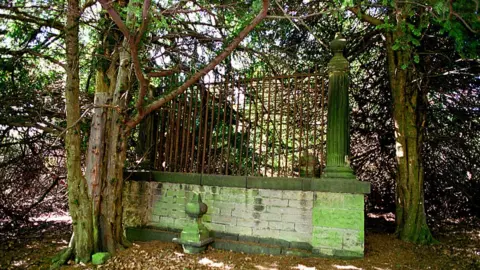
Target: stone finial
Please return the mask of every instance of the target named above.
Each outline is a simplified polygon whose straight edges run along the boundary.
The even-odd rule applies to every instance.
[[[343,53],[343,51],[346,45],[346,40],[340,32],[337,32],[333,41],[330,42],[330,46],[333,52],[336,53]]]
[[[185,211],[190,218],[189,222],[185,226],[180,235],[180,238],[174,238],[173,241],[182,245],[185,253],[192,254],[199,253],[205,250],[208,244],[214,241],[209,235],[208,229],[202,224],[201,217],[206,213],[208,208],[206,204],[202,202],[200,194],[196,193],[192,193],[192,198],[189,203],[185,206]]]
[[[333,58],[331,60],[328,64],[328,70],[331,72],[343,71],[347,72],[349,64],[347,60],[343,55],[343,51],[346,45],[346,40],[340,32],[336,32],[335,39],[330,42],[330,46],[334,54]]]

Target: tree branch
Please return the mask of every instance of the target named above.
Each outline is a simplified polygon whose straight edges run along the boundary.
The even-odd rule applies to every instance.
[[[119,29],[123,34],[127,40],[130,40],[132,35],[131,34],[127,27],[118,13],[110,3],[108,0],[99,0],[102,6],[108,13],[112,19],[119,28]]]
[[[262,9],[256,17],[252,20],[250,24],[246,26],[232,42],[227,46],[223,52],[218,55],[206,66],[191,77],[186,81],[180,87],[161,98],[157,100],[148,106],[143,113],[138,113],[133,119],[126,123],[127,127],[127,132],[141,122],[143,118],[152,112],[163,106],[166,102],[170,101],[182,93],[203,76],[212,70],[222,61],[232,53],[235,49],[254,28],[267,16],[267,13],[269,4],[269,0],[263,0],[263,5]]]
[[[374,17],[362,12],[361,11],[360,7],[356,6],[357,7],[350,7],[347,9],[356,15],[356,17],[365,22],[367,22],[375,26],[383,24],[383,21],[380,20]]]

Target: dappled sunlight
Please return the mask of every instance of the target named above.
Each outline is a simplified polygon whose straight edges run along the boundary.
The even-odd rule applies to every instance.
[[[300,264],[296,265],[298,266],[292,267],[292,269],[305,270],[316,270],[316,268],[314,267],[310,267]]]
[[[370,218],[376,218],[374,219],[380,218],[386,220],[384,221],[393,222],[395,221],[395,214],[391,212],[388,213],[383,213],[379,214],[375,213],[369,213],[366,215]]]
[[[255,268],[261,270],[278,270],[278,268],[274,267],[266,267],[259,265],[255,265]]]
[[[215,262],[206,257],[204,257],[198,261],[199,264],[211,267],[225,269],[233,269],[233,267],[228,265],[226,265],[222,262]]]
[[[331,265],[337,269],[350,270],[362,270],[362,268],[359,268],[355,266],[351,265]]]

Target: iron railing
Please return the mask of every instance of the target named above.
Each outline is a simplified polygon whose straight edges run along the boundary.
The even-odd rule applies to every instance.
[[[220,82],[197,84],[159,110],[156,117],[156,130],[153,160],[153,169],[161,171],[234,175],[243,175],[297,177],[304,163],[315,159],[315,168],[306,166],[306,170],[316,170],[312,174],[318,175],[325,162],[325,154],[324,144],[326,133],[326,110],[327,98],[324,74],[295,74],[295,75],[268,77],[252,79],[240,79],[234,76],[225,78]]]

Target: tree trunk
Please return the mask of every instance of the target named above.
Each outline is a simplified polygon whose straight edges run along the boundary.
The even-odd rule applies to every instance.
[[[411,64],[411,52],[402,50],[394,51],[392,48],[394,44],[394,40],[399,37],[402,33],[399,31],[392,33],[386,33],[386,43],[388,62],[388,67],[393,100],[393,117],[395,125],[396,155],[398,164],[397,168],[396,185],[396,220],[398,237],[403,240],[418,243],[429,243],[434,241],[427,224],[424,205],[424,173],[422,163],[422,152],[423,136],[426,112],[424,105],[425,96],[418,87],[411,85],[413,71],[411,67],[407,68],[402,68],[402,66]]]
[[[76,257],[76,261],[85,262],[89,262],[93,247],[93,240],[91,236],[93,227],[92,220],[92,209],[86,181],[82,174],[81,165],[81,149],[80,147],[81,137],[79,125],[80,119],[79,80],[79,37],[78,39],[80,10],[78,0],[68,0],[67,21],[65,30],[67,68],[66,88],[65,91],[67,118],[67,131],[65,136],[67,156],[67,171],[68,193],[69,209],[72,219],[73,229],[75,237],[75,248],[74,253]]]
[[[127,45],[125,40],[120,52],[120,65],[118,70],[112,104],[115,109],[110,110],[110,114],[107,122],[108,128],[108,139],[106,143],[105,162],[106,174],[102,189],[102,196],[99,221],[100,248],[113,254],[124,244],[122,222],[122,210],[123,169],[126,158],[126,149],[127,137],[122,113],[126,105],[126,93],[129,89],[130,59],[130,53],[125,49]]]
[[[105,81],[106,74],[102,70],[98,70],[96,76],[96,83],[94,104],[94,108],[92,118],[87,156],[85,177],[86,177],[89,190],[89,194],[92,199],[93,231],[94,252],[100,251],[99,235],[98,226],[98,221],[100,210],[101,193],[104,175],[104,164],[103,164],[105,149],[106,117],[107,110],[104,106],[109,103],[110,95],[108,89],[108,85]]]

